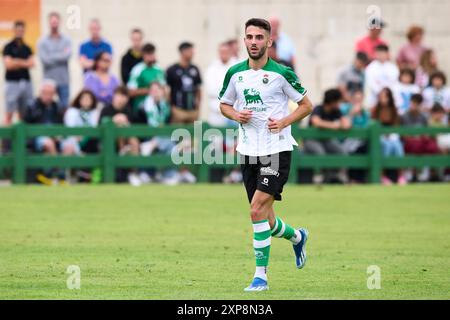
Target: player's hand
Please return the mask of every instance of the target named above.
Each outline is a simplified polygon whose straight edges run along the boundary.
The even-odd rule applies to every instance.
[[[252,115],[252,111],[250,110],[243,110],[237,113],[236,121],[242,124],[248,123],[250,120]]]
[[[281,120],[277,120],[270,117],[269,116],[268,123],[268,128],[271,133],[278,133],[283,129],[285,128],[285,125],[283,121]]]

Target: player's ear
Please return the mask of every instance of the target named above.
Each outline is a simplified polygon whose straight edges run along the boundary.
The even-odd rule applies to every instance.
[[[272,47],[273,41],[273,40],[270,36],[268,42],[268,47]]]

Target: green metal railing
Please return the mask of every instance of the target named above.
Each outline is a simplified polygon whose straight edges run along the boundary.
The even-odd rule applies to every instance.
[[[10,154],[0,155],[0,170],[6,168],[12,170],[12,181],[18,184],[26,182],[26,170],[34,168],[101,168],[104,182],[108,183],[115,182],[116,168],[149,167],[161,168],[174,166],[169,155],[156,154],[149,156],[118,156],[115,145],[117,137],[133,137],[170,136],[174,130],[182,128],[198,141],[203,141],[205,133],[212,128],[206,124],[186,126],[169,126],[161,128],[151,128],[147,126],[116,127],[111,123],[106,123],[96,128],[69,128],[62,126],[28,125],[20,123],[12,127],[0,128],[0,139],[11,140],[12,150]],[[298,169],[303,168],[317,169],[326,168],[357,168],[369,170],[369,182],[378,183],[383,169],[392,168],[450,167],[450,155],[425,155],[421,156],[409,155],[402,157],[381,157],[380,135],[391,133],[398,133],[403,136],[422,135],[435,135],[441,133],[450,133],[450,128],[415,128],[395,127],[385,128],[376,123],[365,129],[353,129],[339,131],[292,127],[292,134],[297,139],[304,139],[311,138],[318,139],[354,137],[368,141],[368,153],[360,155],[309,155],[298,152],[293,152],[291,171],[289,178],[289,182],[296,182]],[[53,156],[38,154],[29,154],[26,147],[28,139],[39,136],[78,136],[89,136],[100,140],[101,148],[98,154],[77,156]],[[199,182],[208,182],[210,168],[228,168],[234,166],[239,162],[236,155],[232,163],[215,163],[207,165],[195,160],[200,159],[209,143],[204,141],[192,156],[194,160],[188,165],[196,171]],[[224,136],[227,132],[226,128],[213,128]]]

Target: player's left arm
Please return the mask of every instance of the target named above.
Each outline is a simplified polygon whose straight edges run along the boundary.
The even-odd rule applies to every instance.
[[[297,102],[298,106],[294,111],[287,116],[281,119],[277,120],[278,119],[269,118],[268,127],[270,131],[278,132],[290,125],[301,120],[307,116],[311,113],[313,108],[312,104],[307,96],[304,96],[301,100]]]

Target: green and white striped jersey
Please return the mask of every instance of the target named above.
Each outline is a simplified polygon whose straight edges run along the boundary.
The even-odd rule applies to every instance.
[[[301,85],[293,70],[270,59],[262,69],[256,70],[251,69],[247,60],[232,66],[228,71],[225,77],[222,90],[219,95],[220,102],[229,105],[234,106],[237,111],[248,110],[253,110],[252,118],[248,123],[239,125],[239,139],[237,150],[240,154],[252,156],[261,156],[273,154],[280,152],[293,150],[293,145],[298,145],[291,134],[290,125],[278,133],[271,133],[268,128],[268,118],[281,119],[289,114],[288,104],[289,98],[295,102],[299,102],[306,94],[306,90]]]

